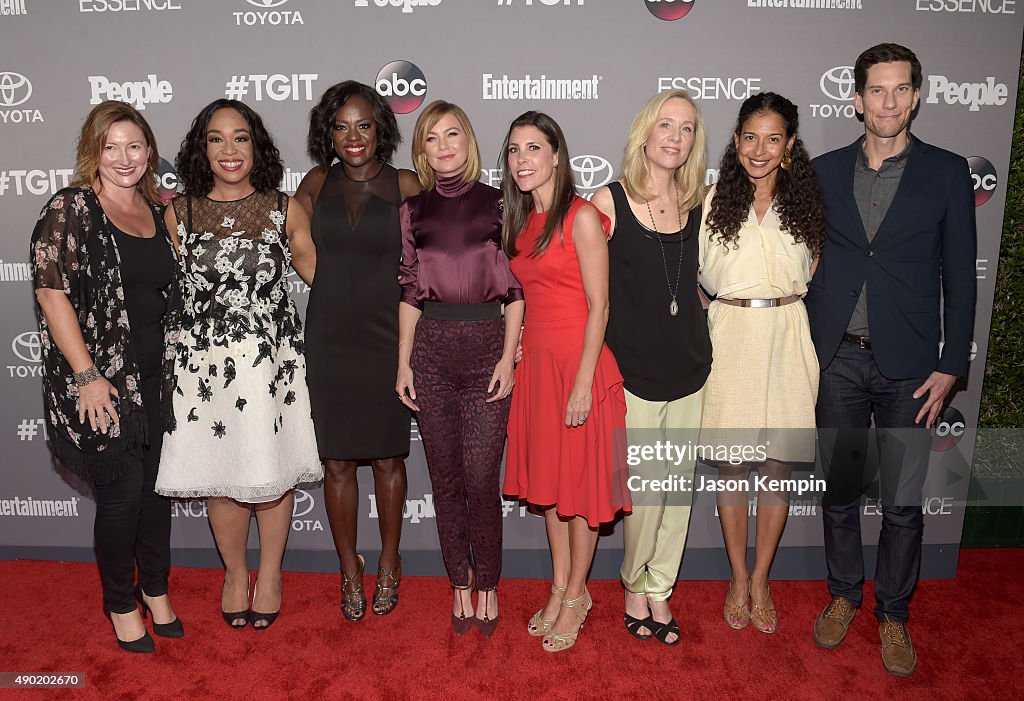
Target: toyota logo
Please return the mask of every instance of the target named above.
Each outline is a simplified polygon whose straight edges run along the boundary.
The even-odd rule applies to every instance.
[[[12,72],[0,72],[0,106],[8,107],[12,107],[20,105],[26,102],[30,97],[32,93],[32,84],[26,77],[20,74]]]
[[[582,155],[571,158],[571,166],[576,176],[577,185],[581,188],[587,190],[592,190],[602,187],[611,181],[613,176],[613,169],[611,163],[602,157],[593,155]]]
[[[855,85],[853,66],[837,66],[823,73],[820,80],[820,87],[823,94],[833,100],[845,102],[853,100]]]
[[[23,361],[36,363],[41,361],[41,348],[40,333],[33,331],[22,333],[14,338],[11,345],[13,353]]]
[[[294,489],[294,502],[292,518],[299,518],[309,513],[314,508],[314,501],[310,493],[300,489]]]
[[[247,0],[248,3],[254,6],[267,9],[278,7],[286,3],[289,0]]]

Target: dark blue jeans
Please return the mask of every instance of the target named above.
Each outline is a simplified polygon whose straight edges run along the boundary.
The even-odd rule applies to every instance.
[[[823,502],[824,540],[830,593],[861,605],[864,576],[860,516],[863,494],[877,490],[881,503],[882,519],[875,572],[876,618],[906,621],[909,616],[909,602],[917,582],[920,566],[923,520],[921,501],[930,452],[930,434],[924,426],[913,423],[927,396],[914,400],[913,393],[927,378],[892,380],[881,375],[870,351],[844,341],[830,364],[822,369],[816,410],[819,433],[819,453],[827,484]]]

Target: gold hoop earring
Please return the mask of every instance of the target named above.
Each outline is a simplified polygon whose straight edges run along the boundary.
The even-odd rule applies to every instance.
[[[785,153],[780,162],[780,166],[783,170],[788,171],[792,168],[792,162],[791,153],[788,149]]]

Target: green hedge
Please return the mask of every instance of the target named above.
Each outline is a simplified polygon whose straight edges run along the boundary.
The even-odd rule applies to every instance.
[[[1024,318],[1022,296],[1024,289],[1024,60],[1022,60],[1020,81],[1018,89],[1010,167],[1006,183],[1006,203],[996,279],[995,297],[980,410],[979,426],[983,428],[1009,428],[1024,429]]]
[[[996,279],[995,295],[978,426],[989,431],[980,431],[976,444],[962,542],[965,547],[1011,547],[1024,545],[1024,442],[1021,436],[1024,432],[1024,316],[1021,312],[1024,289],[1024,144],[1024,56],[1022,56],[1009,171],[1005,185],[1007,195]]]

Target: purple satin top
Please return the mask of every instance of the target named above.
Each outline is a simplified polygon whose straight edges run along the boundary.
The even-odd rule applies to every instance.
[[[405,200],[400,209],[402,236],[402,261],[400,267],[401,301],[421,309],[425,301],[453,304],[510,303],[524,299],[521,286],[510,271],[508,259],[500,245],[503,212],[500,206],[501,192],[478,181],[462,182],[462,175],[437,177],[436,187]]]

